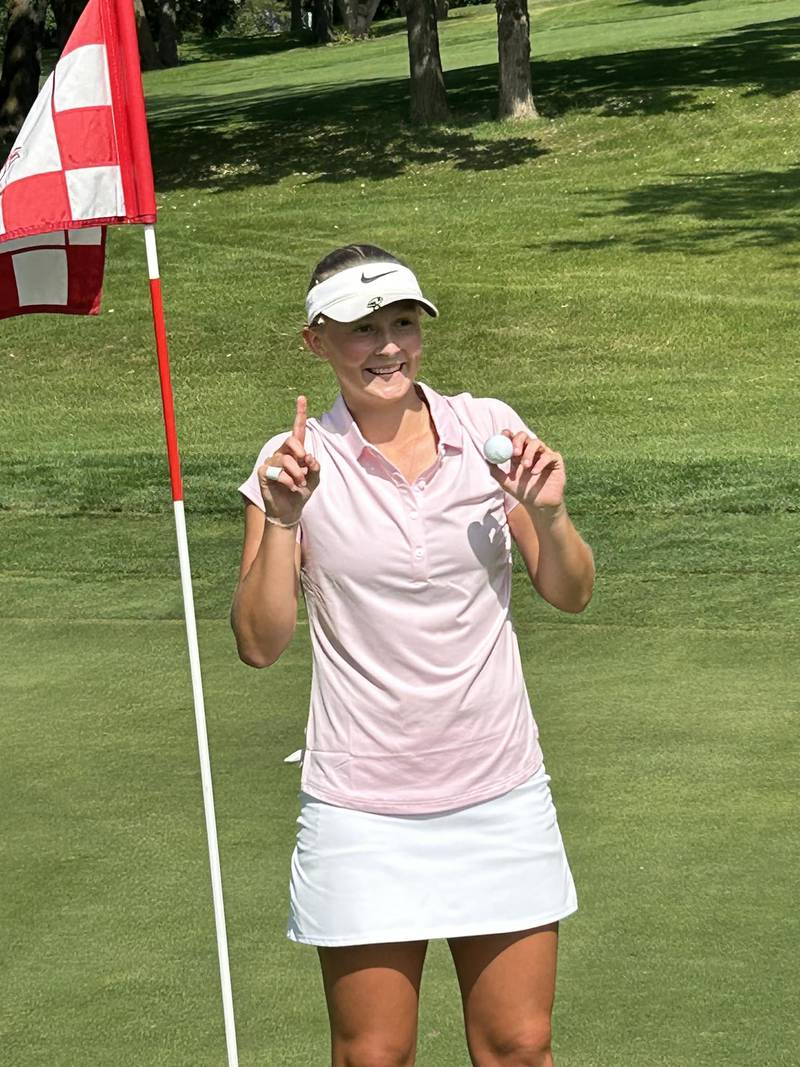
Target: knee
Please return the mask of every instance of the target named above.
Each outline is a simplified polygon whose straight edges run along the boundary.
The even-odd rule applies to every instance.
[[[335,1053],[333,1059],[334,1067],[413,1067],[415,1060],[415,1048],[373,1039],[349,1043]]]
[[[523,1028],[496,1041],[493,1050],[493,1057],[488,1061],[504,1067],[552,1067],[551,1042],[551,1029],[549,1017],[538,1021],[532,1021]]]

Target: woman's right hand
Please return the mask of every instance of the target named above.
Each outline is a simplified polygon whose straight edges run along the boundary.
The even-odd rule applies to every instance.
[[[258,468],[257,475],[267,516],[285,524],[292,524],[299,521],[302,510],[319,482],[319,461],[305,450],[305,437],[307,413],[307,401],[305,396],[298,396],[296,407],[296,414],[292,433],[278,450]],[[282,468],[278,480],[267,479],[266,472],[268,467]]]

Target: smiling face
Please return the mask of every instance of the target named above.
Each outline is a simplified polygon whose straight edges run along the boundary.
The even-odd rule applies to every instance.
[[[353,322],[341,323],[327,318],[322,325],[306,327],[303,332],[304,342],[317,356],[328,361],[338,378],[343,396],[351,410],[402,400],[411,391],[420,364],[422,345],[419,305],[411,300],[391,304]]]

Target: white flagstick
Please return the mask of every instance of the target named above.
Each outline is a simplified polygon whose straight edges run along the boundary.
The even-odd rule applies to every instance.
[[[238,1061],[219,855],[218,850],[213,795],[191,577],[182,492],[182,487],[163,311],[154,227],[146,224],[144,230],[156,340],[177,539],[194,704],[211,875],[223,1007],[229,1067],[238,1067]]]

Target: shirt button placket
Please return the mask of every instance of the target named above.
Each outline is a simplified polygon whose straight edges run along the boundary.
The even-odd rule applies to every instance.
[[[412,545],[412,572],[415,578],[422,578],[426,577],[425,554],[423,522],[419,501],[412,496],[409,517],[411,521]],[[413,487],[415,494],[424,490],[426,484],[424,479],[415,483]]]

